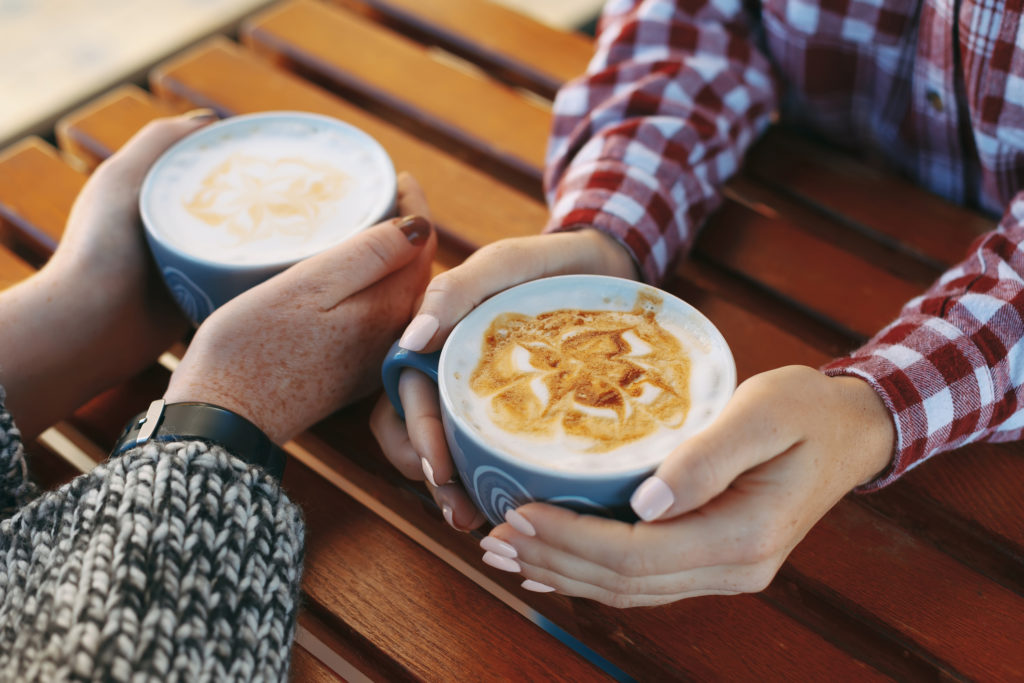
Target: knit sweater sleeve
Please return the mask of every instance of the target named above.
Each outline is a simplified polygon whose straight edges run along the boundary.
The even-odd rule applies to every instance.
[[[9,517],[18,509],[35,497],[37,490],[30,480],[21,436],[5,406],[6,396],[4,388],[0,385],[0,520]]]
[[[0,680],[50,680],[79,679],[113,681],[144,679],[212,681],[245,679],[286,680],[299,594],[304,529],[300,511],[269,476],[218,447],[195,441],[147,444],[101,465],[55,491],[43,493],[0,524]]]

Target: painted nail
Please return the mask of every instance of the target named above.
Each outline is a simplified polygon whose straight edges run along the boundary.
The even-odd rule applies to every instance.
[[[427,480],[430,484],[436,488],[438,485],[434,478],[434,474],[433,469],[429,462],[426,458],[421,457],[422,470]]]
[[[439,328],[439,322],[437,318],[432,315],[426,314],[419,314],[409,324],[401,338],[399,344],[400,347],[410,351],[419,351],[423,349]]]
[[[555,588],[533,580],[528,579],[521,582],[521,587],[527,590],[540,593],[552,592],[556,590]]]
[[[442,506],[442,511],[444,518],[448,525],[457,530],[461,530],[455,526],[453,515],[453,508],[449,505],[446,504]]]
[[[505,520],[515,529],[521,533],[528,536],[536,536],[536,531],[532,524],[520,513],[513,509],[509,509],[505,515]]]
[[[518,562],[510,558],[504,557],[489,551],[482,556],[483,562],[499,570],[516,573],[520,572],[521,568]]]
[[[431,223],[422,217],[417,215],[410,215],[400,219],[397,225],[404,234],[410,243],[416,246],[420,246],[426,242],[431,232]]]
[[[486,551],[489,551],[500,556],[510,558],[516,558],[518,554],[516,548],[510,544],[494,537],[490,536],[485,536],[480,543],[480,547]]]
[[[213,109],[207,108],[197,108],[186,113],[184,116],[190,120],[205,121],[212,121],[220,119],[218,115]]]
[[[647,521],[655,520],[671,507],[674,501],[674,496],[670,487],[663,480],[653,475],[643,482],[636,490],[630,500],[631,507],[642,520]]]

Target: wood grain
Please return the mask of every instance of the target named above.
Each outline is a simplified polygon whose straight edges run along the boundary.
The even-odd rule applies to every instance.
[[[485,0],[335,0],[335,4],[359,11],[367,11],[379,20],[407,32],[424,41],[437,44],[507,81],[552,98],[561,83],[583,73],[592,51],[589,38],[579,34],[555,30],[519,13]]]
[[[129,84],[115,89],[65,116],[57,123],[57,140],[63,152],[79,161],[86,169],[92,169],[115,151],[148,122],[154,118],[182,113],[183,107],[154,99],[139,87]]]
[[[28,138],[0,152],[0,219],[13,230],[15,242],[44,261],[52,252],[63,233],[65,221],[76,196],[85,182],[86,176],[63,162],[54,148],[38,138]]]

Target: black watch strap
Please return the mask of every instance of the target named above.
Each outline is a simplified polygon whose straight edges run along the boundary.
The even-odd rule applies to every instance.
[[[128,423],[113,449],[111,457],[117,456],[134,447],[150,441],[163,442],[196,439],[222,446],[243,461],[261,467],[279,481],[283,473],[286,455],[283,450],[271,441],[255,424],[235,413],[219,406],[207,403],[191,402],[167,404],[162,398],[151,404],[148,410],[137,415]]]

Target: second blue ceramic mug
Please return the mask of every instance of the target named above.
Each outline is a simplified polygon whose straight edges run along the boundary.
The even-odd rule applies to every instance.
[[[736,370],[728,344],[712,323],[692,306],[665,292],[631,280],[591,275],[569,275],[531,281],[498,294],[479,305],[456,326],[440,352],[419,355],[394,345],[384,361],[382,372],[384,387],[395,409],[403,416],[398,390],[398,379],[403,369],[416,368],[437,381],[446,440],[462,484],[492,525],[503,522],[507,511],[536,500],[566,506],[577,511],[631,521],[635,519],[628,500],[637,486],[652,473],[675,445],[711,422],[721,412],[736,386]],[[616,468],[561,467],[511,452],[479,425],[477,401],[485,401],[468,390],[467,382],[481,356],[481,344],[491,322],[500,314],[512,312],[532,316],[558,309],[633,311],[641,295],[648,301],[660,301],[657,316],[685,336],[691,366],[690,405],[684,424],[671,435],[671,441],[662,440],[631,451],[644,453],[641,463],[627,458]]]

